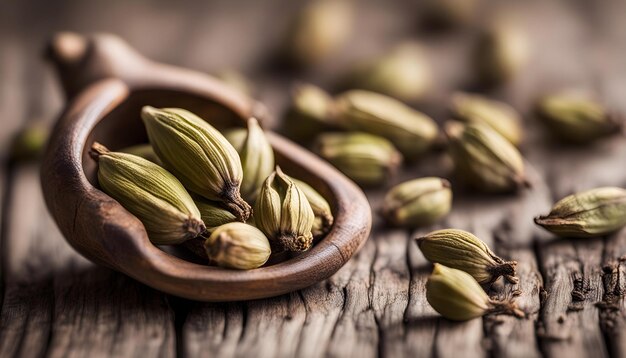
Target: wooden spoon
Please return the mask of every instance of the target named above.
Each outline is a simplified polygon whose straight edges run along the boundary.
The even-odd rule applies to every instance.
[[[193,263],[169,254],[151,243],[141,222],[113,199],[98,189],[95,164],[86,153],[94,141],[99,141],[114,150],[122,147],[148,141],[139,115],[140,108],[147,104],[158,107],[182,107],[192,111],[219,127],[236,125],[243,126],[247,118],[254,116],[262,120],[267,117],[263,106],[207,75],[150,61],[137,53],[119,38],[111,35],[96,35],[87,37],[71,33],[59,33],[51,41],[47,52],[57,70],[68,99],[66,107],[56,125],[43,161],[41,179],[47,205],[67,241],[79,252],[90,260],[122,272],[156,289],[179,296],[202,301],[221,301],[253,299],[274,296],[300,289],[325,279],[342,267],[367,239],[371,225],[371,214],[367,199],[358,187],[335,169],[308,151],[274,133],[267,133],[274,150],[277,162],[285,172],[311,183],[331,204],[336,220],[329,234],[308,251],[281,263],[247,271],[230,270]]]

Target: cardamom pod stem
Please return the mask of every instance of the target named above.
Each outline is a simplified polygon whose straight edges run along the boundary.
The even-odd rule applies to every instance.
[[[98,162],[98,181],[103,191],[119,202],[125,208],[139,219],[144,225],[151,241],[156,244],[177,244],[196,237],[205,231],[205,226],[201,219],[200,213],[194,202],[181,183],[169,172],[157,165],[140,157],[125,153],[109,151],[106,147],[96,142],[89,153],[92,158]]]
[[[432,232],[423,237],[417,239],[418,246],[426,258],[433,263],[439,263],[446,266],[464,271],[471,275],[475,280],[482,284],[488,284],[493,282],[503,275],[510,283],[517,283],[519,279],[515,276],[517,261],[506,261],[494,254],[484,242],[472,234],[463,230],[453,229],[445,229]]]
[[[559,236],[568,237],[595,237],[605,235],[618,230],[626,225],[626,190],[618,187],[602,187],[585,191],[565,197],[556,203],[548,215],[538,217],[534,219],[536,224]]]
[[[240,189],[243,171],[238,153],[220,132],[191,112],[182,109],[172,108],[158,109],[145,105],[142,110],[142,118],[146,127],[150,142],[158,156],[168,169],[191,191],[213,201],[218,201],[242,221],[247,220],[252,211],[250,205],[241,198]]]

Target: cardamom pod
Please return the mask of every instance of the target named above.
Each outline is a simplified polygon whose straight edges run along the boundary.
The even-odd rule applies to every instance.
[[[510,314],[522,318],[526,315],[521,311],[513,301],[498,301],[490,299],[474,278],[465,272],[453,268],[449,268],[439,264],[435,264],[434,269],[426,284],[426,298],[430,305],[439,313],[446,318],[452,320],[462,321],[480,317],[487,314]]]
[[[608,113],[603,105],[593,100],[574,93],[562,93],[545,96],[538,102],[536,111],[540,118],[542,118],[547,127],[557,136],[566,141],[577,143],[586,143],[608,135],[616,133],[620,131],[622,124],[614,115]]]
[[[194,197],[194,201],[200,213],[202,219],[208,231],[213,231],[213,229],[219,226],[232,222],[238,221],[237,217],[229,211],[225,209],[218,203],[209,201],[203,198],[198,197]]]
[[[568,196],[562,199],[556,203],[549,214],[535,218],[534,222],[547,230],[559,236],[568,237],[595,237],[608,234],[626,226],[626,190],[618,187],[600,187]]]
[[[227,268],[245,270],[257,268],[263,265],[269,259],[271,252],[269,241],[262,232],[253,226],[244,223],[235,222],[218,226],[205,241],[205,247],[208,257],[219,266]]]
[[[135,155],[150,161],[160,166],[163,166],[163,164],[154,151],[154,150],[150,144],[139,144],[131,146],[118,150],[121,152],[130,154]]]
[[[42,154],[43,152],[50,133],[49,126],[42,121],[36,121],[34,122],[30,122],[15,135],[12,140],[10,150],[10,159],[14,161],[20,161],[24,162],[38,159]]]
[[[527,34],[511,19],[500,19],[483,29],[479,36],[473,57],[473,64],[481,82],[485,85],[495,85],[504,83],[511,80],[521,71],[528,61],[530,50]]]
[[[353,9],[350,1],[340,0],[317,0],[311,2],[299,13],[294,22],[284,45],[284,52],[292,63],[302,66],[311,66],[324,60],[343,46],[352,31]]]
[[[451,122],[446,125],[446,134],[450,140],[450,153],[454,162],[457,174],[475,188],[485,192],[508,192],[530,185],[525,176],[524,163],[522,156],[512,144],[490,127],[482,123],[470,123],[466,125],[456,122]]]
[[[404,43],[393,48],[385,55],[368,63],[357,65],[351,80],[353,87],[376,92],[404,101],[416,101],[422,99],[432,86],[432,72],[424,47],[414,43]]]
[[[402,163],[402,156],[389,141],[384,138],[370,134],[358,132],[342,133],[324,133],[317,137],[316,148],[317,153],[336,167],[347,176],[362,186],[375,186],[384,183],[389,177],[394,175]]]
[[[438,127],[431,118],[390,97],[381,94],[360,90],[350,90],[336,97],[333,109],[333,119],[339,126],[349,130],[363,131],[384,137],[394,143],[407,159],[414,159],[428,149],[434,142],[438,134]]]
[[[496,281],[500,276],[504,276],[510,283],[517,283],[518,279],[516,276],[516,261],[506,261],[495,255],[484,242],[472,234],[463,230],[451,229],[445,229],[432,232],[423,237],[417,239],[418,246],[426,258],[433,263],[439,263],[446,266],[464,271],[471,275],[475,280],[482,284],[487,284]]]
[[[196,237],[205,231],[205,226],[202,221],[200,213],[192,199],[178,179],[166,170],[151,162],[135,155],[118,152],[112,152],[102,145],[96,142],[92,146],[90,154],[93,159],[98,162],[98,181],[103,191],[116,200],[143,223],[151,241],[156,244],[177,244]]]
[[[239,156],[237,152],[221,133],[196,115],[186,110],[174,108],[157,109],[149,106],[144,106],[141,115],[147,130],[149,140],[158,156],[165,165],[189,190],[210,200],[219,201],[241,221],[246,221],[251,214],[251,207],[240,197],[240,188],[243,172]]]
[[[301,83],[295,86],[292,92],[292,102],[285,117],[283,125],[284,130],[289,136],[298,140],[305,140],[309,139],[314,135],[322,131],[333,128],[330,116],[333,100],[331,96],[322,89],[314,85]]]
[[[254,202],[262,185],[265,180],[274,170],[274,155],[273,150],[257,120],[254,118],[249,118],[247,122],[247,129],[235,129],[225,134],[226,137],[240,155],[243,172],[243,177],[240,192],[244,199],[249,202]]]
[[[452,201],[452,192],[450,188],[450,183],[444,179],[431,177],[409,180],[394,187],[388,191],[384,198],[381,213],[384,218],[392,225],[410,227],[415,227],[433,224],[450,212]]]
[[[334,220],[329,203],[312,187],[308,184],[295,178],[291,178],[294,183],[301,189],[308,201],[314,213],[315,217],[312,229],[312,233],[315,238],[318,238],[323,236],[329,232]]]
[[[313,237],[312,228],[315,216],[309,203],[303,191],[277,166],[275,171],[265,180],[255,204],[255,222],[257,227],[268,236],[269,240],[280,250],[297,251],[307,251],[311,246]]]
[[[490,99],[480,95],[462,93],[458,93],[452,96],[451,110],[453,118],[466,123],[477,122],[485,123],[513,144],[517,146],[521,143],[522,137],[521,119],[519,114],[510,106],[506,103]]]

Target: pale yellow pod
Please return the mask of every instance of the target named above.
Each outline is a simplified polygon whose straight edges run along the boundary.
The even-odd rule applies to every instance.
[[[253,226],[244,223],[236,222],[222,225],[214,229],[211,235],[205,240],[205,247],[208,257],[219,266],[227,268],[245,270],[257,268],[263,265],[269,259],[271,252],[269,241],[262,232]]]

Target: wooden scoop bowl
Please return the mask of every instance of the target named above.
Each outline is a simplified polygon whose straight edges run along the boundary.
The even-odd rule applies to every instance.
[[[249,271],[229,270],[186,261],[162,250],[151,243],[141,222],[105,193],[98,189],[95,163],[86,155],[93,142],[98,141],[115,150],[129,145],[148,142],[139,114],[141,106],[178,107],[189,109],[219,127],[243,125],[248,117],[255,116],[262,122],[267,116],[261,105],[207,75],[150,61],[137,53],[119,38],[111,35],[98,35],[87,37],[71,33],[60,33],[49,42],[48,54],[56,68],[68,99],[67,105],[54,129],[43,163],[41,177],[44,195],[48,208],[68,242],[79,252],[90,260],[121,272],[156,289],[178,296],[204,301],[245,300],[275,296],[306,287],[329,277],[345,264],[367,239],[371,225],[370,207],[362,191],[342,174],[310,152],[274,133],[267,133],[275,152],[277,162],[285,172],[308,182],[327,198],[333,209],[335,221],[329,234],[308,251],[286,261]]]

